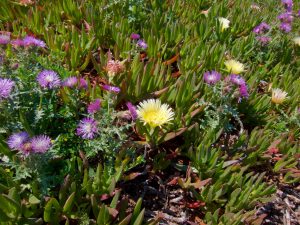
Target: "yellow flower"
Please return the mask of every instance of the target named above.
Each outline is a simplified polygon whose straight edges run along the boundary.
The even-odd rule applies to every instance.
[[[300,37],[295,37],[293,40],[293,41],[296,45],[300,46]]]
[[[172,120],[173,120],[174,114],[174,113],[170,107],[166,104],[161,104],[161,101],[158,99],[150,99],[142,102],[137,108],[137,114],[140,119],[145,123],[143,124],[148,124],[153,128],[160,126],[167,123]]]
[[[272,102],[274,102],[276,104],[282,104],[286,98],[288,93],[278,88],[274,89],[272,89]]]
[[[224,31],[224,30],[229,28],[230,21],[228,19],[221,17],[218,18],[218,19],[220,23],[221,26],[221,30]]]
[[[225,65],[228,71],[229,72],[235,74],[240,74],[240,73],[245,71],[244,66],[243,64],[238,61],[234,60],[227,60],[226,62],[225,60]]]

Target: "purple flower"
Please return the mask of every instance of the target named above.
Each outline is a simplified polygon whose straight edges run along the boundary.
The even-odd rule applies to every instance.
[[[267,23],[263,22],[257,26],[253,29],[253,32],[257,34],[261,34],[270,30],[270,27]]]
[[[66,78],[63,83],[63,86],[67,87],[71,87],[69,88],[76,86],[78,83],[78,78],[76,76],[72,76],[67,78]]]
[[[29,141],[27,142],[26,142],[22,145],[20,150],[24,153],[23,154],[27,156],[31,153],[32,153],[32,145],[30,141]]]
[[[2,34],[0,34],[0,44],[6,45],[7,44],[10,42],[10,35]]]
[[[98,132],[97,121],[91,118],[83,118],[78,125],[77,130],[76,132],[78,136],[82,137],[84,139],[91,139],[95,138],[95,137]]]
[[[26,36],[23,40],[25,46],[35,46],[45,48],[46,46],[45,42],[32,36]]]
[[[118,87],[107,85],[102,85],[102,87],[104,90],[116,93],[118,93],[122,90]]]
[[[263,45],[267,45],[272,39],[270,37],[264,36],[259,36],[255,38],[258,40],[256,41],[258,41]]]
[[[205,82],[208,84],[212,84],[212,85],[216,83],[220,80],[221,76],[221,74],[216,71],[209,71],[205,72],[203,77]]]
[[[96,100],[92,102],[88,105],[88,109],[87,110],[89,114],[93,114],[100,110],[101,105],[101,101],[100,99],[96,99]]]
[[[290,32],[292,28],[290,23],[281,23],[281,24],[279,28],[280,30],[286,33],[289,33]]]
[[[140,39],[140,35],[135,33],[132,33],[130,37],[131,39],[136,40]]]
[[[24,41],[20,39],[14,39],[16,40],[12,40],[11,43],[14,47],[24,46]]]
[[[239,89],[240,97],[243,98],[248,98],[249,97],[248,88],[247,90],[247,85],[245,84],[241,85],[240,84]]]
[[[52,144],[51,145],[51,141],[50,137],[49,137],[45,135],[40,135],[33,137],[31,140],[31,144],[32,150],[36,153],[44,153],[48,150],[49,150]]]
[[[88,84],[86,80],[84,78],[80,78],[79,81],[79,88],[87,89],[88,88]]]
[[[18,133],[12,134],[8,139],[7,143],[10,149],[15,150],[21,150],[23,145],[29,138],[29,136],[27,132],[20,132]]]
[[[147,44],[144,40],[139,40],[137,43],[138,47],[142,48],[143,49],[147,49],[148,45]]]
[[[293,15],[291,13],[287,12],[283,13],[278,16],[278,19],[282,22],[287,23],[291,23],[293,20]]]
[[[56,72],[55,72],[51,70],[44,70],[38,74],[37,79],[38,82],[42,88],[46,88],[53,89],[61,86],[61,81],[59,77]]]
[[[288,12],[292,11],[293,3],[293,1],[291,0],[283,0],[281,1],[287,11],[290,11]]]
[[[231,74],[230,77],[230,81],[234,84],[239,86],[244,85],[246,84],[245,80],[240,76],[235,74]]]
[[[298,17],[300,17],[300,10],[298,10],[298,14],[297,12]]]
[[[15,82],[10,79],[2,78],[0,78],[0,101],[3,98],[8,98],[15,84]]]
[[[128,109],[130,112],[132,119],[132,120],[136,120],[138,116],[137,113],[136,108],[131,102],[127,102],[126,105],[128,108]]]

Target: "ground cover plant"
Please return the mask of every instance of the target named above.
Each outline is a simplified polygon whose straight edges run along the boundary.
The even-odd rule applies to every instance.
[[[300,218],[300,98],[300,3],[292,0],[224,0],[220,1],[196,0],[185,1],[133,0],[1,0],[0,5],[0,205],[0,224],[117,224],[121,225],[160,224],[238,225],[245,224],[299,224]]]

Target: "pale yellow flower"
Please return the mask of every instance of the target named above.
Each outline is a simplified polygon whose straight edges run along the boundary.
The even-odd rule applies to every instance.
[[[274,88],[276,89],[272,89],[272,102],[276,104],[282,104],[287,97],[287,95],[288,93],[278,88]]]
[[[169,122],[174,119],[174,113],[168,104],[161,104],[161,101],[158,99],[151,99],[141,102],[140,104],[137,108],[137,114],[140,119],[140,120],[144,122],[144,124],[148,124],[153,128],[160,126]]]
[[[224,31],[224,30],[229,28],[230,21],[228,19],[221,17],[218,18],[218,19],[221,25],[221,30]]]
[[[227,60],[226,62],[225,60],[225,65],[228,71],[229,72],[235,74],[240,74],[240,73],[245,71],[244,65],[238,61],[234,60]]]
[[[296,45],[300,46],[300,37],[295,37],[293,40],[293,41]]]

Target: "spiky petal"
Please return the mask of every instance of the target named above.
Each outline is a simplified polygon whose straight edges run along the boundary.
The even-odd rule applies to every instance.
[[[212,85],[216,83],[220,80],[221,76],[221,74],[216,71],[209,71],[205,72],[203,77],[205,82],[208,84],[211,84]]]
[[[287,97],[288,93],[278,88],[274,88],[276,89],[272,89],[272,99],[271,99],[273,103],[278,104],[282,104],[284,102]]]
[[[79,82],[78,83],[78,78],[76,76],[72,76],[67,78],[63,81],[63,86],[73,88],[71,87],[75,87]]]
[[[107,85],[102,85],[102,87],[104,90],[116,93],[118,93],[122,90],[118,87]]]
[[[148,124],[153,128],[160,126],[160,127],[165,124],[170,122],[174,117],[174,113],[170,107],[166,104],[161,104],[161,101],[158,99],[150,99],[144,101],[140,103],[137,110],[137,114],[140,120],[144,122],[144,124]]]
[[[91,118],[84,118],[79,122],[76,133],[77,133],[77,135],[84,139],[94,139],[96,136],[98,132],[97,121]]]
[[[0,44],[6,45],[7,44],[10,42],[10,35],[6,34],[0,34]]]
[[[29,136],[27,132],[18,132],[20,133],[15,133],[11,135],[8,139],[7,143],[10,149],[15,150],[21,150],[23,145],[29,138]]]
[[[4,99],[9,97],[14,86],[15,86],[15,82],[10,79],[2,78],[0,78],[0,102],[2,98],[3,99]]]
[[[38,153],[44,153],[50,149],[51,147],[52,146],[50,137],[49,137],[45,135],[40,135],[33,137],[31,140],[31,145],[33,152]]]
[[[35,46],[39,47],[44,48],[46,47],[46,43],[43,41],[32,36],[26,36],[23,40],[24,45],[27,46]]]
[[[61,83],[61,81],[57,73],[51,70],[44,70],[38,74],[37,79],[38,82],[42,88],[54,89],[55,88],[60,87]]]
[[[224,63],[226,67],[228,72],[230,72],[234,74],[239,74],[245,71],[245,68],[243,64],[238,61],[234,60],[226,60],[228,61],[224,61],[226,62]]]
[[[136,108],[131,102],[127,102],[126,105],[127,106],[132,118],[132,120],[136,120],[138,116],[137,113]]]
[[[93,114],[100,110],[101,106],[101,101],[100,99],[96,99],[96,100],[92,102],[88,105],[88,109],[87,110],[89,114]]]

